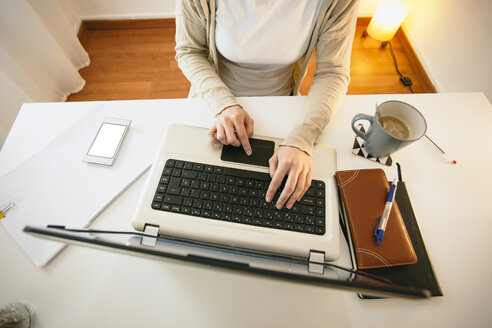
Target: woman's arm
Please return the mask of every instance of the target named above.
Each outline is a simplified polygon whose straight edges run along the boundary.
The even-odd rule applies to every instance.
[[[209,46],[209,26],[211,13],[205,12],[200,1],[190,0],[180,0],[176,2],[176,32],[175,37],[176,45],[175,49],[176,53],[175,57],[180,68],[192,85],[192,90],[194,94],[203,98],[215,115],[219,114],[224,108],[239,104],[228,88],[223,82],[218,75],[211,56]]]
[[[209,131],[212,140],[225,144],[231,144],[237,146],[242,145],[246,153],[250,155],[252,150],[248,138],[253,135],[254,124],[253,120],[239,104],[228,88],[218,75],[216,65],[211,54],[212,50],[210,44],[214,47],[213,43],[208,39],[213,37],[213,33],[210,33],[210,23],[214,18],[214,13],[210,12],[208,8],[203,8],[201,1],[186,0],[176,2],[176,58],[178,65],[192,85],[192,94],[202,97],[217,118]]]
[[[296,147],[312,155],[313,143],[329,122],[337,110],[340,103],[346,93],[350,79],[350,60],[359,0],[340,0],[329,17],[325,17],[319,33],[316,48],[316,68],[311,87],[308,94],[308,103],[307,111],[302,121],[296,125],[282,144]]]
[[[334,114],[346,92],[349,83],[350,59],[358,7],[358,0],[339,0],[329,17],[325,17],[319,32],[316,47],[316,69],[311,87],[308,96],[308,104],[307,111],[302,121],[295,126],[289,135],[282,143],[270,161],[270,173],[272,181],[267,192],[267,201],[271,200],[285,176],[289,176],[276,204],[279,209],[285,204],[289,208],[293,207],[294,202],[300,200],[311,184],[312,166],[312,153],[314,141],[322,132]]]

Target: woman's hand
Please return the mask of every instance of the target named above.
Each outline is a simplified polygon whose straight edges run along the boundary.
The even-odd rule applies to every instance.
[[[277,190],[281,185],[285,175],[288,175],[285,185],[276,203],[276,207],[280,209],[285,205],[290,210],[296,201],[300,200],[311,185],[313,165],[311,156],[297,148],[289,146],[280,146],[275,153],[269,160],[270,175],[272,179],[266,194],[266,201],[271,202]]]
[[[252,155],[252,150],[248,139],[253,135],[254,129],[254,121],[242,107],[237,105],[236,105],[225,108],[221,113],[219,113],[216,117],[214,124],[209,130],[208,134],[213,142],[220,143],[227,145],[229,144],[238,147],[242,145],[247,155]]]

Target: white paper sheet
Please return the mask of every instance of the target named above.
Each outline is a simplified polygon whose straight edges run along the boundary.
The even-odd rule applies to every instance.
[[[155,151],[131,125],[119,153],[112,167],[87,163],[82,161],[104,117],[108,116],[103,108],[97,108],[84,117],[71,128],[63,133],[45,148],[15,169],[0,178],[0,208],[11,201],[16,204],[1,221],[19,245],[38,266],[44,266],[63,248],[63,244],[33,237],[22,231],[26,225],[42,225],[53,224],[76,228],[86,227],[102,210],[146,170],[150,167]],[[124,119],[132,119],[128,117],[120,117]]]

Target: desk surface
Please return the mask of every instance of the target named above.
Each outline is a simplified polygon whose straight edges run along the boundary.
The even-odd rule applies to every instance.
[[[449,164],[427,140],[423,139],[394,154],[392,159],[400,165],[427,248],[445,296],[424,300],[387,299],[381,300],[360,300],[355,293],[310,286],[182,263],[152,260],[82,247],[69,246],[44,268],[37,268],[0,224],[0,304],[19,300],[29,302],[38,314],[38,327],[130,327],[153,326],[246,327],[256,326],[315,327],[379,327],[384,317],[384,326],[454,326],[489,326],[492,321],[492,312],[487,304],[491,293],[492,259],[492,203],[487,189],[492,183],[492,175],[489,170],[492,157],[487,130],[492,122],[492,106],[482,93],[457,94],[348,96],[340,110],[318,141],[332,145],[337,149],[339,169],[382,167],[390,180],[397,176],[395,165],[386,167],[350,154],[354,136],[350,126],[350,119],[358,112],[373,114],[375,103],[391,99],[406,101],[420,110],[428,121],[428,134],[458,165]],[[0,176],[11,170],[41,149],[89,110],[102,105],[117,116],[133,119],[132,127],[139,130],[156,148],[170,122],[208,127],[213,120],[200,100],[169,100],[31,104],[23,106],[0,154]],[[302,97],[281,97],[277,98],[242,98],[241,102],[254,118],[256,134],[284,137],[300,116],[306,99]],[[147,174],[144,174],[94,221],[91,227],[106,229],[129,229],[132,213]],[[342,239],[340,263],[349,263],[348,250]]]

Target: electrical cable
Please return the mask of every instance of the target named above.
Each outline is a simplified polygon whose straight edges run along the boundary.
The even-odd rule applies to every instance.
[[[398,65],[393,49],[392,43],[389,41],[387,41],[390,47],[390,53],[392,57],[394,64],[396,70],[400,77],[400,79],[405,86],[409,87],[410,91],[413,93],[415,93],[412,87],[412,82],[410,78],[403,75],[400,70],[399,71]]]

